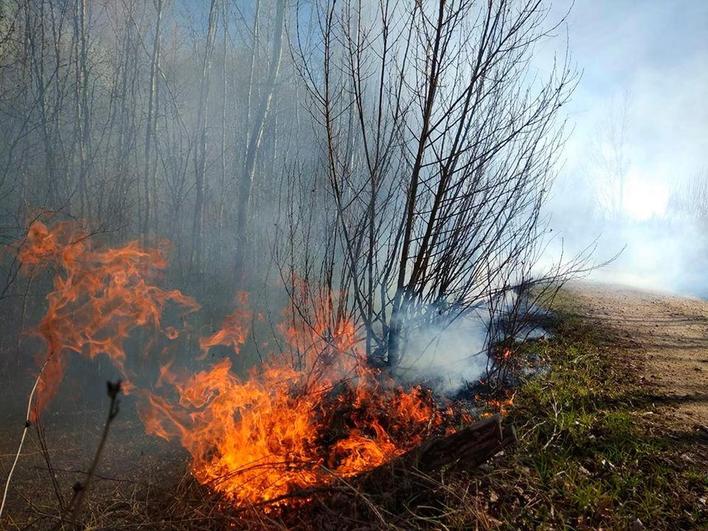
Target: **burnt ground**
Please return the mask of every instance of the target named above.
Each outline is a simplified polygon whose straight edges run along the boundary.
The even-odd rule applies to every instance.
[[[0,525],[0,529],[52,529],[59,521],[60,497],[65,507],[71,501],[74,484],[84,480],[100,440],[108,409],[108,398],[102,400],[82,401],[57,400],[43,416],[41,423],[54,482],[42,449],[36,424],[29,429],[21,457],[16,468],[8,495],[7,506]],[[109,435],[83,513],[92,514],[95,507],[100,507],[102,529],[111,521],[110,512],[120,514],[123,519],[152,496],[165,497],[167,490],[178,483],[187,469],[187,456],[175,445],[145,434],[143,426],[136,414],[133,397],[123,397],[120,412],[111,425]],[[0,413],[0,468],[3,487],[20,439],[24,422],[24,410],[16,404],[11,410],[5,409]]]
[[[679,429],[691,429],[700,428],[708,432],[708,301],[696,298],[680,297],[664,293],[645,291],[613,285],[584,282],[571,285],[568,289],[582,316],[596,322],[598,326],[615,331],[626,353],[636,358],[640,379],[655,391],[657,414],[665,415]]]

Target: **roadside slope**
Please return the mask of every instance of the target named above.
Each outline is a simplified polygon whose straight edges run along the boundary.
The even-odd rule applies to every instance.
[[[567,288],[575,300],[582,316],[595,322],[601,327],[613,330],[621,341],[626,352],[634,356],[642,381],[654,390],[658,412],[667,416],[678,429],[699,429],[708,431],[708,301],[695,298],[680,297],[610,285],[583,282],[573,284]]]

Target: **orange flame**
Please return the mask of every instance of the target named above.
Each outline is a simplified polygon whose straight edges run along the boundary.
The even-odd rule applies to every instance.
[[[201,338],[199,341],[200,348],[205,356],[210,348],[218,345],[231,346],[234,352],[238,353],[242,345],[246,342],[248,335],[248,324],[252,317],[252,313],[248,308],[248,292],[239,292],[237,295],[237,303],[239,304],[232,314],[226,318],[221,329],[206,338]]]
[[[348,315],[336,294],[328,292],[312,297],[305,282],[295,281],[293,295],[307,307],[304,313],[291,311],[278,329],[288,344],[288,351],[272,356],[242,379],[233,370],[228,357],[201,371],[183,375],[174,370],[172,361],[161,365],[157,386],[162,394],[140,392],[147,399],[139,411],[147,432],[167,439],[178,439],[192,457],[191,470],[198,481],[237,503],[271,502],[297,489],[331,483],[338,476],[352,476],[379,465],[407,451],[431,435],[453,431],[454,409],[437,407],[430,394],[419,388],[404,390],[384,374],[367,365],[355,323]],[[140,247],[135,241],[111,250],[93,246],[86,233],[73,223],[60,223],[51,228],[39,222],[33,224],[18,254],[25,268],[56,267],[54,290],[47,296],[48,308],[37,330],[47,343],[35,410],[37,415],[56,392],[70,351],[93,358],[104,353],[127,378],[125,340],[136,327],[148,326],[160,331],[170,342],[187,335],[172,326],[161,327],[166,305],[173,304],[188,312],[198,310],[197,302],[176,290],[166,291],[155,284],[159,272],[168,266],[162,251]],[[221,329],[198,340],[203,357],[215,346],[228,346],[237,354],[246,342],[252,314],[246,294],[238,294],[236,309],[225,319]]]
[[[37,389],[37,396],[33,416],[39,415],[56,391],[62,379],[68,353],[73,352],[93,358],[105,353],[126,378],[124,341],[135,327],[149,326],[159,329],[164,308],[170,302],[195,311],[198,307],[195,301],[176,290],[166,291],[153,284],[156,273],[167,265],[162,253],[155,249],[142,249],[135,241],[114,249],[94,249],[86,233],[75,223],[59,223],[50,229],[39,221],[30,226],[26,239],[19,248],[18,256],[23,266],[36,270],[53,265],[58,271],[54,278],[54,288],[47,297],[48,307],[38,327],[38,333],[46,342],[46,349],[40,361],[45,364]],[[123,389],[131,388],[127,381]]]
[[[178,396],[174,404],[163,396],[149,395],[149,406],[140,412],[148,432],[169,439],[177,437],[192,456],[192,470],[198,481],[241,503],[254,503],[276,499],[296,489],[331,483],[336,475],[350,476],[384,463],[419,443],[443,423],[444,415],[420,389],[404,391],[365,364],[352,320],[335,320],[327,304],[312,304],[318,320],[306,323],[294,318],[280,328],[296,355],[296,370],[285,354],[273,357],[243,381],[231,371],[231,362],[225,358],[209,369],[181,379],[172,375],[161,379],[171,382]],[[235,327],[234,315],[251,315],[243,308],[226,320],[223,338]]]
[[[498,414],[502,416],[506,416],[511,408],[514,404],[515,393],[507,393],[508,398],[502,399],[487,399],[486,404],[490,409],[494,411]],[[495,413],[490,412],[485,412],[480,415],[484,418],[491,416]]]

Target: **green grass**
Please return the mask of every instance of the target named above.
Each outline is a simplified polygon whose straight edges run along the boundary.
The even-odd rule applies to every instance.
[[[646,390],[639,385],[635,367],[630,366],[629,354],[616,347],[618,343],[607,330],[594,328],[566,311],[573,301],[562,297],[554,339],[547,341],[528,343],[524,353],[542,357],[552,368],[545,376],[531,379],[520,386],[509,420],[517,426],[519,443],[513,451],[495,461],[484,474],[476,473],[471,478],[480,492],[491,491],[496,493],[483,508],[495,528],[618,528],[685,529],[706,528],[705,496],[708,484],[704,457],[706,442],[688,434],[675,432],[669,423],[647,419],[662,416],[645,414],[652,406]],[[480,515],[470,514],[470,520]]]

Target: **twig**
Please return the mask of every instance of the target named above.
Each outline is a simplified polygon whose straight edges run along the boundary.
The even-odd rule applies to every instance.
[[[28,399],[26,415],[26,419],[20,442],[5,484],[2,500],[0,507],[0,518],[1,518],[6,504],[6,500],[11,480],[21,453],[28,430],[32,424],[30,417],[34,395],[45,368],[47,364],[53,356],[55,352],[51,352],[45,360],[36,378]]]
[[[376,506],[364,493],[343,477],[323,466],[322,467],[325,471],[330,473],[335,479],[345,485],[348,489],[352,491],[354,495],[362,500],[376,517],[383,528],[390,527],[381,513],[379,509],[383,509]]]
[[[114,382],[107,381],[107,393],[111,401],[110,402],[108,416],[102,434],[102,436],[87,475],[85,483],[77,482],[74,486],[75,495],[70,505],[71,513],[69,523],[76,524],[80,511],[91,481],[95,474],[96,469],[106,442],[111,424],[119,412],[119,402],[118,397],[121,387],[121,381]]]
[[[45,461],[46,467],[49,474],[53,489],[59,505],[59,514],[63,513],[65,506],[64,498],[63,497],[57,481],[55,470],[52,463],[47,444],[43,425],[38,418],[35,423],[39,442],[40,443],[41,453]]]

